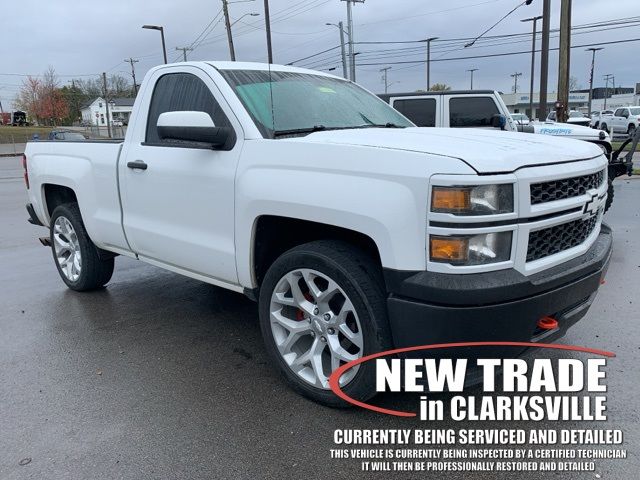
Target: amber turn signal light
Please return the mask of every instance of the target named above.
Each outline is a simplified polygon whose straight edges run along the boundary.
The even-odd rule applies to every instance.
[[[430,236],[430,257],[432,261],[453,263],[458,262],[465,262],[468,257],[468,239],[464,238]]]
[[[434,187],[432,193],[432,211],[437,212],[453,212],[470,210],[471,206],[470,191],[468,188],[435,187]]]

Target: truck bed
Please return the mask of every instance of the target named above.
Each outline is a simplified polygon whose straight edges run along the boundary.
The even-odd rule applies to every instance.
[[[57,185],[70,188],[75,192],[87,231],[91,237],[100,240],[95,242],[100,247],[128,248],[122,229],[117,170],[117,165],[123,142],[119,140],[87,140],[85,141],[35,141],[27,143],[25,151],[31,183],[29,191],[29,198],[40,221],[45,225],[49,225],[50,213],[46,205],[47,185]]]

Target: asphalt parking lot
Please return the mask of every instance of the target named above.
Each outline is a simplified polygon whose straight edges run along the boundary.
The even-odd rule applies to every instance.
[[[290,392],[267,361],[259,330],[255,304],[238,295],[125,258],[116,259],[116,273],[106,289],[83,295],[67,290],[57,274],[49,251],[36,240],[47,232],[26,222],[26,196],[17,158],[0,158],[0,302],[0,479],[153,479],[157,478],[212,479],[365,478],[357,463],[329,459],[335,428],[428,428],[417,420],[403,420],[359,410],[333,410],[316,405]],[[617,352],[608,369],[608,423],[596,425],[546,422],[505,426],[524,428],[623,428],[629,459],[622,461],[598,461],[597,472],[574,474],[509,474],[507,478],[595,478],[626,479],[635,477],[640,467],[640,384],[637,377],[640,360],[640,179],[617,179],[615,203],[605,218],[615,231],[615,249],[607,280],[587,317],[574,327],[561,342]],[[382,397],[377,402],[394,408],[416,410],[416,397]],[[496,474],[452,474],[433,477],[497,479]],[[496,424],[443,424],[437,428],[496,428]],[[396,478],[388,473],[365,477]],[[397,474],[397,478],[416,478],[406,474]]]

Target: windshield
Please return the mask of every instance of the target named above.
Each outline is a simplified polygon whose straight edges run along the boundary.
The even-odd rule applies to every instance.
[[[524,120],[528,118],[523,114],[513,114],[511,115],[514,120]]]
[[[350,82],[335,78],[318,75],[276,71],[234,70],[222,70],[221,73],[234,90],[265,138],[273,138],[277,136],[303,134],[319,130],[377,127],[413,127],[414,125],[382,100]]]
[[[630,108],[631,115],[640,115],[640,107],[636,108]]]
[[[581,112],[573,111],[569,114],[570,119],[571,118],[584,118],[584,116]]]

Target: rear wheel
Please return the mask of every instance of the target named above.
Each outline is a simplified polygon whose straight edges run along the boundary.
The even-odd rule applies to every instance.
[[[629,124],[628,130],[627,132],[630,138],[633,138],[635,134],[636,130],[636,126],[632,124],[630,126]]]
[[[332,372],[343,365],[364,356],[390,348],[390,335],[380,269],[374,261],[357,249],[343,242],[331,241],[317,241],[293,248],[279,257],[269,269],[261,286],[259,304],[261,329],[268,352],[291,387],[302,395],[329,406],[347,406],[330,389],[328,380]],[[346,372],[340,379],[341,388],[350,396],[363,401],[375,395],[375,364],[367,362]]]
[[[50,237],[54,261],[62,279],[70,289],[78,291],[86,291],[102,287],[109,281],[113,273],[114,265],[114,258],[101,259],[97,248],[90,239],[85,229],[77,203],[68,203],[56,207],[52,215],[50,225]]]

